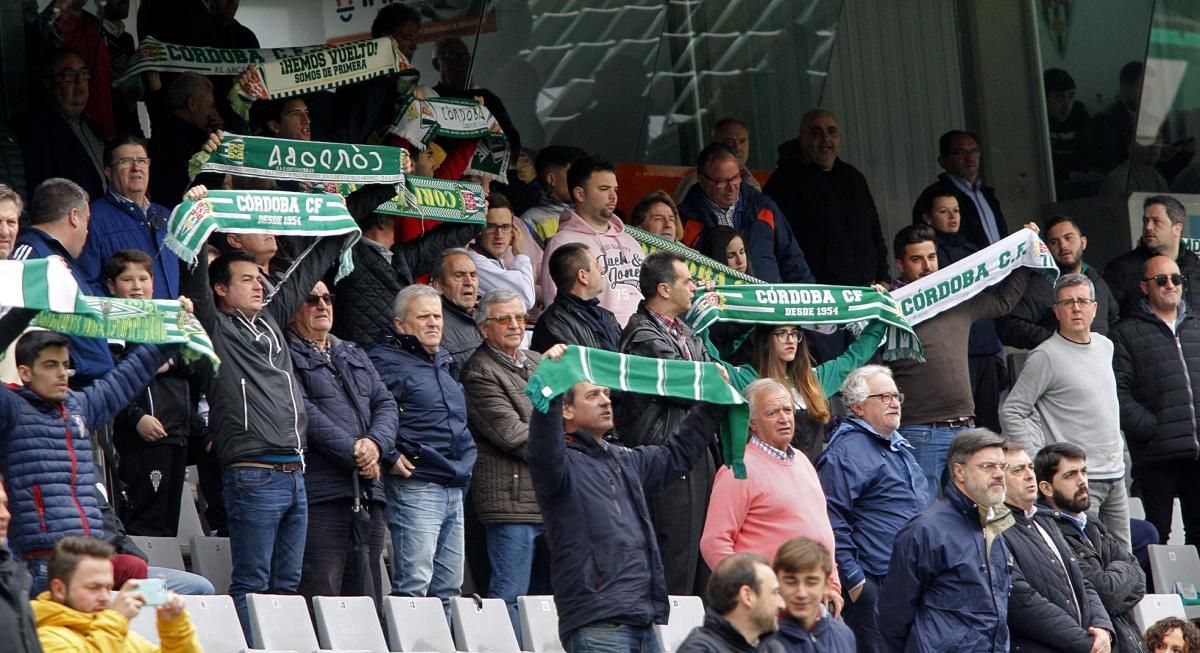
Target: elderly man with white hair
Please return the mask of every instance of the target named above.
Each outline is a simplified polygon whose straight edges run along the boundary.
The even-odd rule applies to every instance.
[[[805,455],[799,455],[790,444],[795,429],[793,399],[788,389],[774,379],[757,379],[742,391],[750,405],[750,434],[744,457],[748,478],[736,479],[729,467],[722,467],[716,474],[700,546],[702,555],[709,566],[714,568],[725,558],[735,553],[754,552],[772,559],[780,546],[792,538],[802,536],[815,540],[833,552],[835,541],[826,509],[826,502],[816,471]],[[836,565],[831,579],[833,586],[827,596],[839,609],[842,603]]]
[[[887,573],[895,536],[927,503],[929,488],[912,452],[912,448],[898,430],[904,396],[898,390],[889,368],[877,365],[867,365],[849,372],[841,388],[843,399],[853,414],[834,432],[827,448],[817,462],[818,474],[826,497],[829,519],[837,542],[836,561],[847,602],[844,618],[854,632],[860,651],[884,651],[875,622],[875,608],[879,587]]]

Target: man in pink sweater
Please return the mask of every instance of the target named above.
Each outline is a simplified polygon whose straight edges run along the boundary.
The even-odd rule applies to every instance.
[[[745,451],[746,480],[735,479],[729,467],[722,467],[716,474],[700,546],[705,561],[712,568],[733,553],[754,552],[772,559],[781,545],[794,537],[807,537],[825,546],[831,552],[835,550],[835,539],[828,517],[825,497],[816,471],[805,455],[799,455],[790,445],[794,431],[794,409],[790,393],[783,385],[771,379],[758,379],[742,391],[750,405],[750,439]],[[842,601],[838,571],[834,565],[826,600],[834,604],[835,614],[840,613]]]

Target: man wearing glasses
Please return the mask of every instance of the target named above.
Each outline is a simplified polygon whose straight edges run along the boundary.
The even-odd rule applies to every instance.
[[[470,256],[477,268],[480,294],[485,294],[493,289],[502,288],[516,292],[524,304],[524,311],[532,310],[536,302],[534,266],[530,256],[523,251],[521,239],[517,235],[511,203],[506,196],[493,191],[488,197],[488,207],[486,213],[486,225],[469,248]]]
[[[973,429],[959,433],[950,444],[947,461],[949,479],[944,497],[901,529],[894,542],[888,573],[881,587],[876,615],[880,634],[890,651],[1008,651],[1010,639],[1007,618],[1012,576],[1010,550],[1001,534],[1015,522],[1004,502],[1006,494],[1005,476],[1007,467],[1002,438],[988,429]]]
[[[1181,290],[1190,307],[1200,306],[1200,256],[1183,246],[1182,235],[1188,211],[1178,199],[1167,195],[1155,195],[1146,198],[1143,203],[1142,233],[1137,246],[1132,250],[1115,258],[1107,264],[1104,270],[1104,277],[1120,306],[1121,318],[1140,312],[1139,305],[1142,299],[1142,267],[1150,257],[1162,255],[1176,262],[1177,272],[1181,273],[1187,282]]]
[[[1034,456],[1046,444],[1065,441],[1078,445],[1087,452],[1092,502],[1088,517],[1100,520],[1128,551],[1131,545],[1124,461],[1116,382],[1112,366],[1114,344],[1105,336],[1090,331],[1097,312],[1096,292],[1092,280],[1081,274],[1065,274],[1056,281],[1053,311],[1058,320],[1058,330],[1031,352],[1000,413],[1004,434]]]
[[[620,344],[621,353],[668,360],[712,361],[702,342],[680,318],[690,308],[696,288],[684,259],[677,254],[660,251],[648,255],[642,266],[639,279],[641,293],[645,297],[623,331]],[[711,455],[707,453],[698,458],[690,472],[647,497],[665,568],[668,594],[703,594],[705,580],[699,549],[711,483],[715,469]],[[617,436],[627,446],[660,445],[681,426],[693,403],[659,396],[625,393],[616,398],[614,414]],[[712,443],[716,434],[707,434]]]
[[[1197,441],[1197,422],[1200,411],[1200,320],[1192,313],[1193,307],[1183,300],[1184,280],[1178,264],[1168,256],[1155,256],[1146,261],[1142,269],[1140,288],[1145,297],[1134,312],[1120,322],[1114,330],[1116,385],[1120,411],[1120,422],[1132,459],[1132,476],[1139,487],[1147,518],[1158,530],[1164,545],[1170,532],[1174,498],[1180,499],[1187,545],[1200,544],[1200,485],[1195,481],[1200,469],[1200,445]]]
[[[833,434],[827,448],[817,462],[818,473],[826,498],[828,515],[837,542],[836,561],[846,606],[843,617],[855,634],[859,651],[885,651],[876,625],[875,610],[881,584],[886,576],[896,534],[927,505],[930,490],[909,444],[898,431],[904,394],[898,391],[889,368],[877,365],[867,365],[849,372],[841,387],[842,398],[852,413]]]
[[[49,103],[36,105],[13,121],[13,130],[17,137],[24,163],[28,198],[45,179],[57,177],[67,178],[81,186],[92,199],[101,196],[105,189],[103,154],[104,149],[103,132],[84,112],[89,99],[91,74],[82,57],[72,50],[60,49],[50,54],[43,70],[43,83]]]
[[[984,185],[980,173],[982,152],[978,139],[972,133],[960,130],[951,130],[940,136],[938,164],[946,171],[939,175],[936,181],[925,189],[919,197],[913,207],[913,224],[922,224],[924,212],[934,194],[950,193],[956,197],[961,209],[962,232],[967,241],[981,249],[1006,237],[1009,232],[994,188]]]
[[[698,156],[699,183],[688,192],[679,206],[680,212],[689,223],[685,228],[685,243],[693,247],[703,230],[718,226],[732,227],[742,234],[755,276],[769,283],[812,283],[814,278],[786,217],[771,198],[743,183],[736,153],[723,143],[714,143],[705,147]]]
[[[91,203],[91,220],[86,244],[78,261],[84,275],[92,284],[92,295],[108,294],[103,266],[116,252],[126,249],[137,249],[145,252],[153,259],[154,299],[170,299],[180,296],[178,257],[164,245],[170,209],[151,201],[148,196],[151,170],[146,140],[128,134],[114,139],[105,148],[105,175],[109,182],[108,192]],[[174,203],[176,198],[167,198]]]

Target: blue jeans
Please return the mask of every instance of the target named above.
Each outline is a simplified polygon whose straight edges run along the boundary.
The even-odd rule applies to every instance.
[[[565,644],[565,648],[568,653],[661,653],[661,647],[653,626],[636,626],[607,622],[596,622],[577,629]]]
[[[387,518],[394,551],[392,589],[394,595],[419,597],[432,596],[440,598],[448,611],[449,598],[460,594],[464,570],[464,551],[463,488],[449,488],[436,483],[387,475],[386,482],[388,505]]]
[[[228,515],[232,561],[230,592],[248,639],[250,631],[245,595],[251,593],[295,594],[298,589],[306,540],[307,520],[307,499],[302,471],[284,472],[258,467],[228,467],[223,471],[224,497]]]
[[[949,445],[957,433],[972,427],[960,427],[956,428],[934,427],[927,424],[918,424],[909,426],[901,426],[898,430],[914,448],[914,456],[926,479],[929,492],[926,507],[936,501],[942,494],[942,477],[945,470]]]
[[[156,578],[161,577],[166,580],[167,589],[181,595],[211,595],[215,593],[215,588],[209,580],[203,576],[185,571],[168,568],[150,566],[148,570],[147,578]]]
[[[485,523],[488,556],[491,568],[488,597],[505,599],[516,634],[520,635],[520,625],[517,607],[517,597],[528,593],[535,548],[535,539],[545,531],[541,524],[502,523]]]

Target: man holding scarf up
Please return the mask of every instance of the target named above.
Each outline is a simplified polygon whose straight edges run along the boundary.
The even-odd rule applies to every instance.
[[[891,363],[896,385],[906,389],[907,398],[899,431],[914,447],[917,461],[923,470],[930,490],[929,501],[937,498],[950,443],[958,432],[975,427],[975,408],[968,369],[968,335],[972,324],[977,320],[994,319],[1005,315],[1019,300],[1027,284],[1030,269],[1022,268],[1013,272],[991,292],[984,292],[956,305],[949,306],[939,314],[916,325],[915,332],[924,347],[924,363],[904,358]],[[907,226],[898,233],[893,243],[899,279],[894,287],[899,287],[935,273],[939,268],[935,231],[924,224]],[[1036,233],[1038,229],[1035,224],[1029,223],[1024,226]]]

